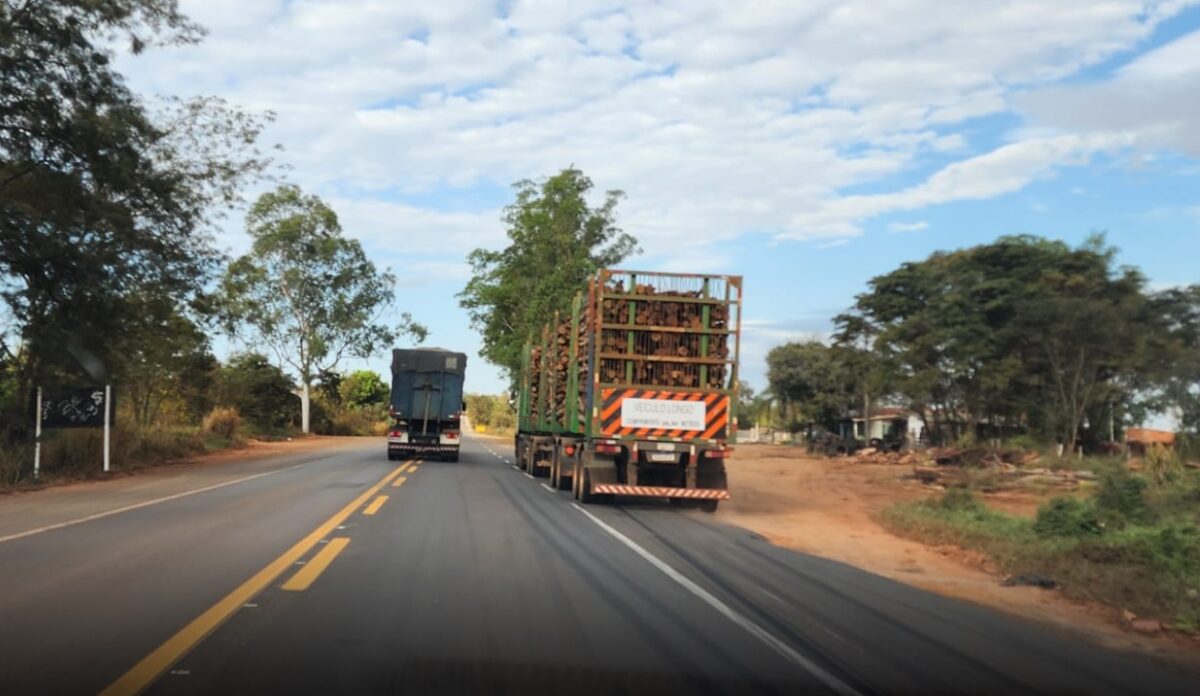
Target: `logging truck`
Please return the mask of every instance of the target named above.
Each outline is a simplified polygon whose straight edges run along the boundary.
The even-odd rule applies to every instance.
[[[461,438],[461,421],[464,408],[463,395],[466,355],[437,348],[423,349],[394,349],[393,354],[389,413],[392,423],[388,433],[387,446],[388,459],[392,460],[415,456],[426,458],[438,457],[450,461],[458,461]]]
[[[601,270],[574,299],[568,315],[559,316],[524,347],[517,394],[518,431],[515,437],[515,454],[519,467],[531,475],[548,477],[553,488],[570,491],[583,503],[604,502],[618,496],[667,498],[675,504],[715,511],[720,500],[729,499],[724,462],[735,439],[742,288],[742,277],[614,270]]]

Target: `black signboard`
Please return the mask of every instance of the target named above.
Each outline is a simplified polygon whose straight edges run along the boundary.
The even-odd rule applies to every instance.
[[[105,387],[90,387],[56,391],[43,394],[42,401],[41,419],[43,428],[100,427],[104,426],[105,404]],[[114,424],[116,407],[110,407],[109,412],[109,425]]]

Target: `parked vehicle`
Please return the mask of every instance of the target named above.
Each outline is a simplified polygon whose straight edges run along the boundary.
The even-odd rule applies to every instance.
[[[574,300],[569,317],[558,317],[524,351],[517,403],[519,425],[514,445],[519,466],[533,475],[548,476],[553,487],[572,490],[575,498],[586,503],[606,500],[615,495],[669,498],[678,504],[693,504],[710,511],[729,496],[724,462],[736,437],[736,394],[743,278],[731,276],[602,270]]]
[[[408,457],[438,457],[451,461],[458,461],[461,436],[461,420],[465,406],[463,395],[466,355],[437,348],[423,349],[393,349],[392,378],[389,413],[393,422],[388,435],[388,458],[393,460]]]

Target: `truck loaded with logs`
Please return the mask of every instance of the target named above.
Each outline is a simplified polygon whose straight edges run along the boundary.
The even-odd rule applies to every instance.
[[[736,429],[735,413],[743,279],[733,276],[602,270],[573,301],[569,316],[558,316],[523,352],[517,404],[519,429],[515,439],[516,459],[521,469],[535,476],[549,476],[552,488],[571,489],[575,498],[585,503],[609,500],[615,495],[667,498],[674,503],[715,511],[719,501],[728,498],[725,464]]]

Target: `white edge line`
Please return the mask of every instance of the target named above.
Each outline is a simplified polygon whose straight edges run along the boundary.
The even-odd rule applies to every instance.
[[[309,462],[301,464],[231,480],[209,486],[187,491],[102,512],[75,519],[5,536],[0,538],[0,543],[14,540],[87,522],[189,496],[295,469],[306,466]]]
[[[532,475],[528,473],[524,473],[525,476],[531,479],[532,479],[536,478]]]
[[[670,578],[739,626],[795,664],[806,670],[835,692],[843,694],[857,694],[857,691],[804,656],[757,624],[739,613],[614,528],[604,522],[576,503],[571,503],[574,507],[605,531],[633,551]]]
[[[555,489],[548,485],[544,483],[541,484],[541,488],[542,487],[546,490],[552,493],[556,492]]]
[[[516,470],[519,470],[519,468],[516,464],[512,465],[512,468]]]

